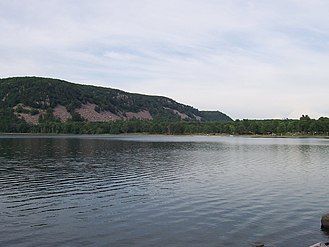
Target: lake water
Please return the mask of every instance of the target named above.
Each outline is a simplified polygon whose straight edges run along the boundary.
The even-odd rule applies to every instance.
[[[178,137],[166,136],[0,136],[0,246],[223,246],[250,246],[259,240],[269,246],[308,246],[317,242],[329,240],[328,235],[319,228],[321,215],[329,211],[329,139],[297,139],[195,136]]]

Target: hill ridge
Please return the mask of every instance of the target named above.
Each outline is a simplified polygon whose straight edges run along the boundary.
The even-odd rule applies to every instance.
[[[30,124],[37,124],[43,121],[59,121],[63,122],[70,121],[102,122],[137,119],[144,120],[157,120],[176,121],[180,120],[189,121],[231,121],[232,119],[222,112],[216,111],[200,111],[194,107],[177,102],[169,97],[126,92],[122,90],[106,87],[74,83],[59,79],[31,76],[23,77],[12,77],[0,79],[0,109],[7,114],[11,114],[11,117],[22,120]]]

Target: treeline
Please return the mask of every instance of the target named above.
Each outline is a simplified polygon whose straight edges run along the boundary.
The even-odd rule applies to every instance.
[[[8,122],[0,122],[0,132],[7,133],[41,133],[64,134],[110,134],[133,133],[168,134],[220,134],[243,135],[328,135],[329,131],[329,118],[322,117],[317,120],[311,119],[307,116],[303,116],[298,120],[284,119],[286,120],[238,120],[227,122],[192,122],[178,121],[174,122],[162,121],[146,121],[138,120],[122,121],[91,123],[70,121],[65,123],[55,122],[42,122],[37,125],[30,125],[22,121],[17,121],[11,122],[8,118]]]

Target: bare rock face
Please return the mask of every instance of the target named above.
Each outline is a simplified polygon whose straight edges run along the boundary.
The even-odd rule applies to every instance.
[[[18,118],[22,119],[26,122],[33,125],[37,125],[39,122],[39,117],[43,114],[39,113],[35,115],[33,115],[25,113],[15,113],[15,114]]]
[[[329,213],[328,213],[324,215],[323,215],[321,219],[321,228],[324,229],[329,230]]]
[[[153,119],[149,111],[145,110],[135,113],[133,112],[126,112],[125,114],[128,120],[132,119],[149,120],[152,120]]]
[[[177,110],[166,107],[163,108],[171,111],[179,116],[182,120],[187,119],[191,118],[190,117],[184,113],[182,113]]]
[[[96,111],[95,108],[97,105],[90,103],[88,103],[83,105],[82,104],[81,108],[74,110],[78,113],[85,119],[89,122],[105,122],[110,121],[117,120],[121,119],[121,117],[109,111],[105,111],[99,112]]]
[[[53,114],[56,118],[60,119],[61,122],[66,122],[72,117],[70,113],[67,111],[66,107],[61,105],[57,105],[54,109]]]
[[[39,117],[45,114],[45,111],[43,110],[37,109],[31,108],[33,107],[26,106],[22,104],[19,104],[13,107],[14,113],[18,118],[23,120],[28,123],[33,125],[37,125],[39,122]],[[16,112],[19,111],[18,109],[19,109],[25,112]],[[32,115],[32,111],[36,111],[33,113]]]

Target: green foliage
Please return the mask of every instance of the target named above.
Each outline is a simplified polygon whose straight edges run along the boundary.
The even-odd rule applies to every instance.
[[[216,121],[220,120],[230,122],[228,121],[232,121],[232,119],[225,114],[219,111],[200,111],[200,116],[208,121]]]
[[[4,118],[0,122],[0,132],[23,133],[52,133],[75,134],[111,134],[134,133],[167,134],[221,134],[244,135],[328,135],[329,131],[329,118],[321,118],[317,120],[311,119],[304,122],[300,120],[237,120],[233,122],[206,122],[170,121],[162,121],[154,120],[150,121],[142,120],[117,121],[93,123],[72,121],[62,123],[55,119],[46,122],[44,117],[40,120],[38,125],[28,125],[23,121],[15,119],[14,114],[0,112],[0,116]]]
[[[56,119],[53,114],[53,110],[50,108],[48,108],[45,114],[41,115],[39,118],[39,123],[49,123],[56,122],[60,123],[59,119]]]
[[[33,116],[34,115],[35,115],[39,114],[39,110],[35,109],[31,109],[29,113]]]
[[[23,133],[30,132],[31,130],[31,126],[24,121],[17,118],[14,114],[12,109],[4,108],[2,109],[0,109],[0,132],[5,133]]]

